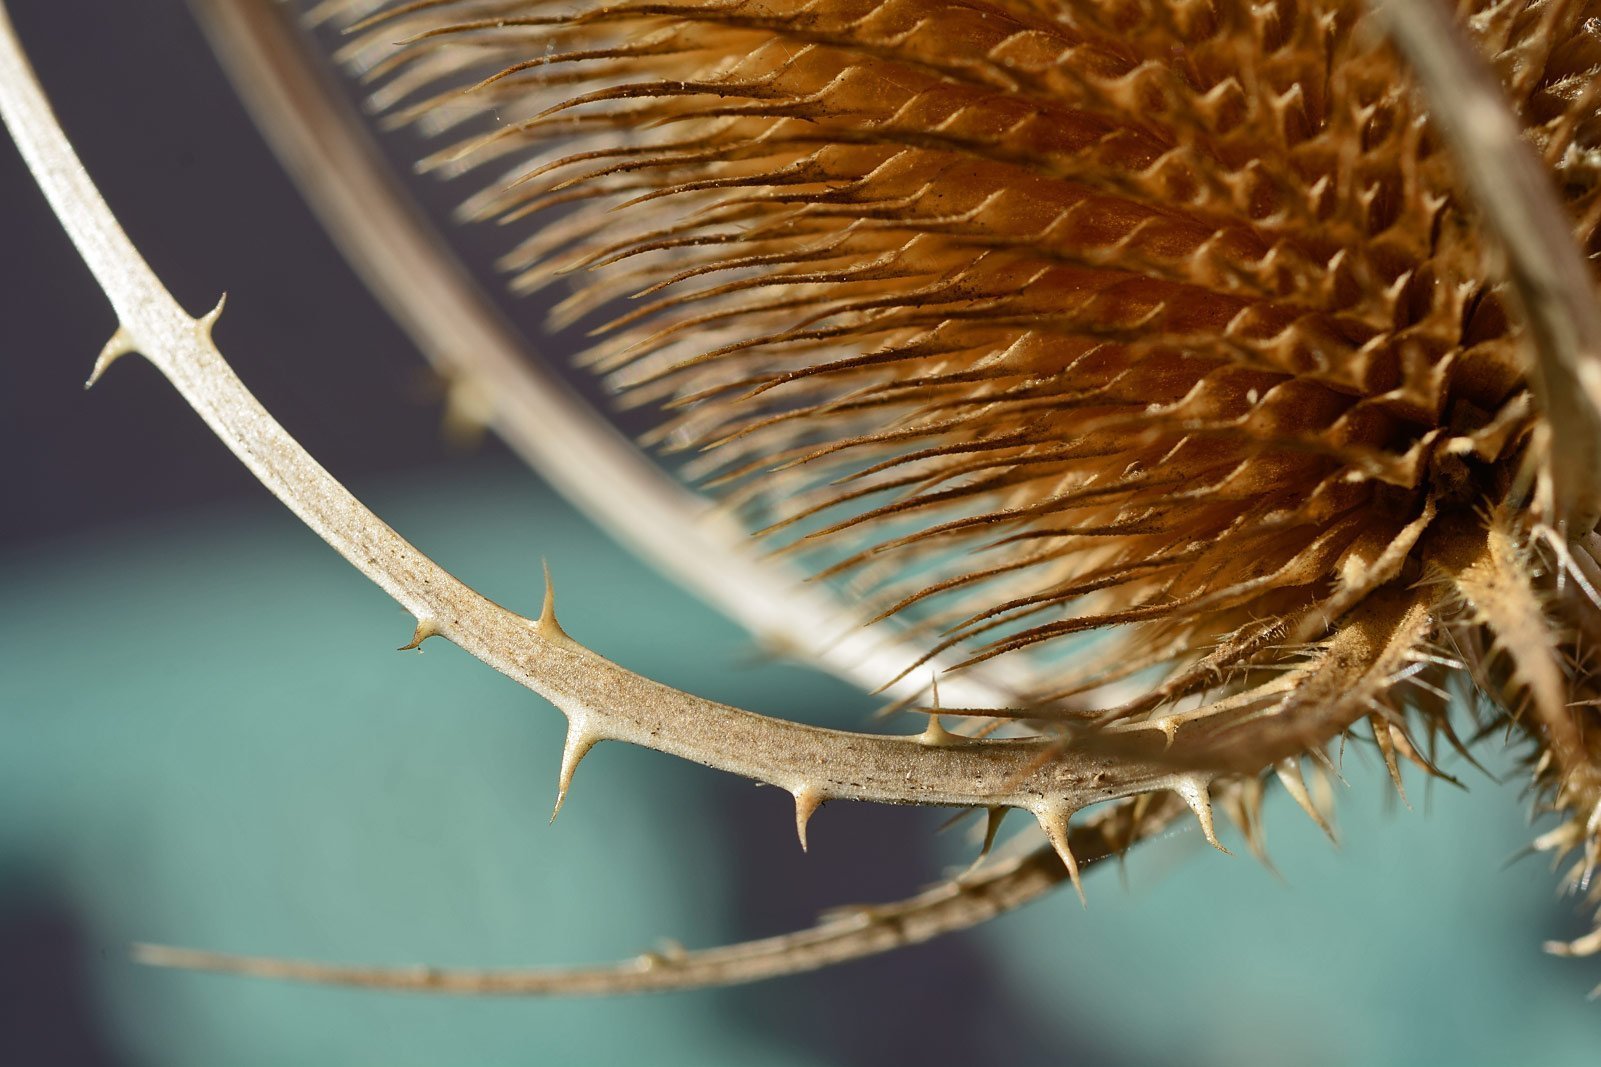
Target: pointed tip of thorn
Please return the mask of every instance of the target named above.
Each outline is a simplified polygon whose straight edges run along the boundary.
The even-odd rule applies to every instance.
[[[570,724],[563,750],[561,766],[558,779],[558,792],[550,821],[553,824],[562,807],[571,787],[578,765],[601,738],[583,731],[575,724]]]
[[[1191,810],[1197,819],[1205,839],[1210,845],[1223,854],[1232,856],[1230,850],[1223,846],[1217,837],[1208,780],[1196,775],[1187,775],[1179,780],[1173,789]]]
[[[809,851],[807,831],[810,819],[826,798],[823,794],[809,787],[804,787],[794,791],[795,811],[795,822],[798,839],[803,852]]]
[[[220,318],[227,302],[228,294],[223,292],[215,306],[198,320],[200,325],[209,333]]]
[[[1079,865],[1070,845],[1070,828],[1071,810],[1059,807],[1046,807],[1035,812],[1037,820],[1067,871],[1069,877],[1082,906],[1087,908],[1087,897],[1083,887]]]
[[[111,365],[123,356],[135,351],[135,344],[125,328],[120,326],[102,348],[84,385],[85,390],[91,389],[101,378]]]
[[[1300,766],[1299,760],[1290,756],[1275,766],[1276,776],[1285,790],[1299,806],[1325,834],[1335,846],[1339,846],[1339,840],[1331,824],[1310,796]]]
[[[422,644],[429,638],[440,634],[437,628],[431,620],[419,620],[411,638],[406,644],[399,646],[398,651],[421,651]]]
[[[1396,754],[1394,727],[1386,720],[1376,715],[1371,717],[1371,724],[1374,738],[1383,758],[1392,783],[1402,804],[1411,812],[1412,807],[1408,798]]]
[[[981,862],[991,852],[1005,817],[1010,809],[1004,806],[995,806],[986,809],[986,822],[983,841],[977,863]]]
[[[991,853],[1004,817],[1010,809],[1004,806],[994,806],[986,809],[986,820],[983,838],[978,854],[957,879],[964,880],[978,871]]]
[[[554,588],[548,561],[541,560],[544,577],[544,591],[540,615],[536,621],[537,630],[541,636],[549,640],[570,640],[569,636],[561,626],[556,617]]]

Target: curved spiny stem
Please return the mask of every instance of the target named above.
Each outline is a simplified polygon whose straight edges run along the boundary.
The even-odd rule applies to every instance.
[[[1048,846],[959,879],[942,883],[895,904],[840,909],[808,930],[713,949],[671,953],[651,952],[624,963],[599,967],[488,970],[423,967],[367,967],[205,952],[156,946],[139,946],[135,954],[144,963],[249,976],[374,989],[466,995],[539,995],[594,996],[679,990],[754,981],[803,972],[896,949],[975,926],[1034,900],[1061,884],[1068,872]],[[1143,809],[1132,833],[1127,830],[1133,800],[1072,831],[1072,846],[1084,865],[1114,855],[1159,831],[1186,809],[1171,793]]]

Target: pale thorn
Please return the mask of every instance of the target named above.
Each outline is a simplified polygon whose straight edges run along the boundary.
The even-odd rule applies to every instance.
[[[92,388],[115,361],[137,350],[130,332],[120,325],[102,348],[84,385],[85,390]]]
[[[1216,849],[1226,855],[1233,855],[1217,838],[1209,789],[1209,780],[1199,775],[1184,775],[1178,779],[1173,787],[1174,792],[1182,799],[1195,815],[1207,842]]]
[[[227,299],[227,294],[225,291],[212,309],[195,321],[196,329],[204,335],[209,340],[212,335],[215,325],[224,311]]]
[[[959,883],[975,874],[979,869],[992,851],[999,829],[1007,813],[1010,809],[1004,806],[994,806],[985,809],[986,821],[981,846],[978,854],[968,866],[954,879]]]
[[[558,781],[558,793],[550,820],[553,824],[560,811],[571,786],[578,765],[588,753],[602,738],[587,731],[578,719],[569,720],[569,726],[564,745]]]
[[[981,862],[991,852],[999,830],[1004,819],[1010,809],[1004,806],[994,806],[986,809],[986,826],[979,856],[977,862]]]
[[[966,739],[953,734],[944,728],[939,712],[941,708],[937,671],[931,671],[931,690],[932,712],[928,714],[928,722],[926,728],[917,738],[920,743],[932,746],[943,746],[961,742]]]
[[[1382,755],[1392,782],[1401,801],[1408,809],[1412,810],[1404,785],[1396,756],[1391,724],[1381,716],[1375,715],[1370,718],[1374,739]]]
[[[1338,840],[1332,828],[1323,814],[1314,804],[1308,792],[1298,759],[1290,756],[1275,765],[1275,773],[1286,791],[1330,839],[1332,843],[1338,844]]]
[[[570,643],[572,640],[558,622],[555,610],[555,595],[548,560],[541,560],[544,577],[544,590],[541,611],[536,622],[536,628],[542,638],[558,643]]]
[[[1313,761],[1310,788],[1315,806],[1322,812],[1333,813],[1336,809],[1336,796],[1333,783],[1336,779],[1349,789],[1349,784],[1338,771],[1325,765],[1327,761],[1325,754],[1325,761]]]
[[[1333,800],[1329,777],[1338,778],[1342,784],[1348,786],[1349,784],[1344,778],[1339,766],[1322,747],[1312,747],[1306,753],[1314,762],[1314,784],[1322,793],[1324,798],[1332,805]],[[1343,762],[1345,736],[1342,732],[1340,739],[1340,755]]]
[[[968,739],[952,733],[944,728],[940,717],[937,713],[929,714],[928,723],[924,731],[915,737],[920,744],[932,746],[947,746],[960,743]]]
[[[398,651],[421,651],[421,645],[430,637],[438,636],[440,632],[434,622],[430,619],[419,619],[410,640],[406,644],[399,646]]]
[[[808,851],[807,827],[812,816],[827,798],[820,792],[809,786],[803,786],[793,791],[795,806],[795,823],[798,839],[803,852]]]
[[[1396,751],[1410,762],[1424,770],[1427,774],[1434,775],[1439,773],[1436,767],[1428,761],[1418,749],[1404,729],[1392,723],[1390,727],[1390,737]]]
[[[1073,811],[1065,807],[1047,804],[1033,811],[1047,838],[1066,868],[1081,905],[1087,908],[1087,898],[1083,888],[1079,866],[1070,846],[1070,819]]]

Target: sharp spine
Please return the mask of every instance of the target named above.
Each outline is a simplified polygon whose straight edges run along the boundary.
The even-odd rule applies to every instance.
[[[795,806],[795,824],[798,839],[803,852],[808,851],[807,829],[811,817],[827,798],[824,794],[810,786],[803,786],[793,791]]]
[[[558,793],[550,821],[554,822],[562,807],[570,788],[578,765],[593,747],[603,738],[589,731],[579,720],[570,719],[568,732],[564,743],[561,766],[558,781]]]
[[[1082,906],[1087,907],[1087,898],[1083,888],[1079,866],[1070,846],[1070,822],[1072,811],[1064,806],[1047,804],[1037,809],[1034,813],[1047,838],[1066,868],[1070,879]]]
[[[85,390],[93,387],[114,362],[123,356],[136,351],[136,345],[130,333],[120,325],[102,348],[84,385]]]
[[[1275,773],[1285,789],[1302,809],[1334,843],[1338,845],[1338,839],[1327,819],[1313,802],[1308,790],[1297,759],[1291,756],[1275,765]]]
[[[419,619],[410,640],[406,644],[399,646],[398,651],[420,651],[422,643],[431,637],[438,636],[440,632],[434,622],[429,619]]]
[[[1185,775],[1179,779],[1173,788],[1175,793],[1182,799],[1195,815],[1207,842],[1225,855],[1233,854],[1221,844],[1216,835],[1212,804],[1209,791],[1209,780],[1199,775]]]

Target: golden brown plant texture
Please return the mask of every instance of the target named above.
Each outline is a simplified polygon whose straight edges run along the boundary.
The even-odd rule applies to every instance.
[[[1293,767],[1364,723],[1386,758],[1423,764],[1468,685],[1536,738],[1540,786],[1573,820],[1543,843],[1580,852],[1570,878],[1585,888],[1601,852],[1597,683],[1584,637],[1597,624],[1591,536],[1570,543],[1537,472],[1540,449],[1581,451],[1581,441],[1545,442],[1530,391],[1530,339],[1496,270],[1473,196],[1398,57],[1352,3],[869,3],[552,4],[467,0],[383,7],[347,51],[401,120],[429,124],[445,145],[429,162],[487,177],[466,211],[531,229],[504,262],[521,290],[581,278],[555,315],[575,321],[631,297],[634,305],[602,321],[589,360],[633,400],[664,407],[658,441],[700,452],[688,468],[770,536],[785,537],[886,613],[912,613],[931,653],[956,648],[964,664],[1027,653],[1048,683],[1018,696],[1014,715],[1096,747],[1133,752],[1153,736],[1166,760],[1227,777]],[[1601,4],[1477,3],[1462,19],[1560,194],[1574,240],[1593,264],[1601,247]],[[450,135],[481,111],[498,120],[487,135]]]
[[[1440,745],[1503,729],[1526,745],[1539,802],[1562,820],[1535,844],[1560,859],[1572,892],[1601,910],[1601,538],[1601,364],[1601,1],[1519,0],[1364,5],[1327,0],[847,0],[549,4],[522,0],[331,1],[314,12],[349,33],[339,57],[392,119],[436,139],[425,166],[477,182],[465,215],[508,224],[520,238],[503,262],[519,291],[565,286],[554,319],[596,331],[585,360],[630,402],[661,412],[651,443],[689,454],[681,468],[755,534],[900,628],[922,653],[900,675],[983,676],[1004,700],[944,710],[917,741],[761,727],[658,694],[565,638],[548,609],[537,628],[478,629],[397,592],[421,623],[552,698],[574,722],[562,780],[596,739],[627,739],[772,782],[795,793],[798,823],[833,797],[950,805],[1034,813],[1053,846],[1022,860],[996,861],[902,905],[834,919],[803,935],[612,972],[543,976],[380,971],[162,952],[168,961],[322,980],[468,991],[607,991],[754,978],[863,954],[979,921],[1058,884],[1080,858],[1120,851],[1189,808],[1211,838],[1214,799],[1258,850],[1263,788],[1274,779],[1321,823],[1302,772],[1329,773],[1348,739],[1375,744],[1399,789],[1406,762],[1434,776]],[[1601,928],[1553,951],[1601,952]],[[625,710],[647,698],[664,705],[650,721]],[[1075,811],[1114,800],[1071,829]]]

